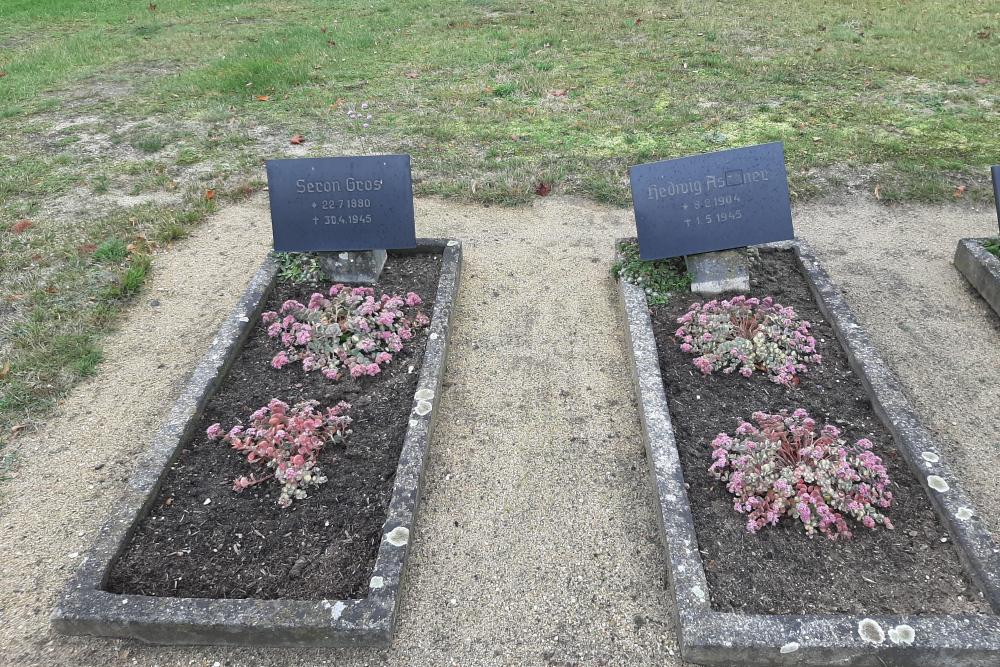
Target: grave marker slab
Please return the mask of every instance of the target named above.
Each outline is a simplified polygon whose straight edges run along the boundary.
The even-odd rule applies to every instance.
[[[991,167],[991,172],[995,199],[995,203],[998,219],[998,225],[1000,225],[1000,165]]]
[[[724,250],[793,238],[789,195],[782,142],[766,144],[634,166],[629,170],[641,258],[645,260],[665,258]]]
[[[411,248],[416,245],[410,159],[408,155],[366,156],[270,160],[266,162],[275,252],[295,252],[362,251]]]

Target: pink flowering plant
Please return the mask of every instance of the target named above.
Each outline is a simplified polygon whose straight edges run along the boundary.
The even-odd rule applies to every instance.
[[[420,311],[409,317],[403,308],[414,309],[423,302],[416,293],[410,292],[405,296],[383,294],[377,299],[371,287],[348,287],[338,284],[330,288],[328,295],[313,293],[306,305],[294,300],[285,301],[278,312],[271,311],[261,314],[269,336],[280,340],[284,348],[272,358],[272,366],[279,369],[292,362],[301,362],[305,372],[320,370],[329,380],[340,380],[347,372],[353,377],[377,375],[404,347],[405,342],[413,338],[416,330],[429,325],[429,319]]]
[[[237,478],[232,487],[238,492],[271,479],[281,484],[281,491],[277,503],[280,507],[289,507],[293,501],[307,497],[306,488],[319,486],[328,480],[317,465],[318,454],[327,443],[342,443],[350,432],[351,418],[346,415],[351,406],[344,402],[323,411],[317,410],[318,401],[304,401],[292,407],[277,399],[272,399],[268,405],[259,409],[251,415],[249,428],[237,425],[226,433],[218,422],[207,429],[209,441],[221,439],[236,450],[245,453],[248,463],[261,465],[269,472],[259,477],[254,474]]]
[[[704,303],[694,302],[685,314],[678,319],[679,326],[674,335],[681,341],[680,350],[697,356],[692,362],[705,376],[719,370],[726,374],[737,372],[748,378],[756,371],[767,373],[772,382],[788,386],[798,385],[798,373],[806,371],[806,362],[821,363],[821,355],[816,353],[816,340],[809,334],[810,322],[798,319],[794,309],[777,304],[770,296],[760,299],[740,295],[727,300],[714,300]]]
[[[804,409],[797,409],[790,415],[784,410],[778,414],[754,413],[751,422],[742,421],[734,436],[721,432],[712,442],[712,463],[708,471],[723,482],[734,497],[734,510],[747,515],[747,532],[754,533],[768,525],[776,525],[782,517],[789,516],[801,522],[810,537],[819,532],[834,540],[851,538],[852,533],[846,519],[850,518],[871,530],[879,524],[891,530],[894,526],[883,511],[891,506],[893,497],[889,489],[890,479],[880,457],[871,451],[872,443],[864,438],[849,446],[835,426],[825,423],[817,433],[817,424]]]

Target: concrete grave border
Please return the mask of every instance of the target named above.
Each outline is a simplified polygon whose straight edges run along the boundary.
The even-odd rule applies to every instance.
[[[1000,315],[1000,260],[983,247],[983,243],[991,239],[985,238],[964,238],[959,241],[954,258],[954,264],[959,271],[976,289],[998,315]]]
[[[657,496],[656,509],[660,531],[667,553],[667,573],[674,595],[674,615],[682,656],[690,662],[721,667],[735,665],[768,667],[781,665],[875,667],[985,667],[1000,664],[1000,617],[991,615],[882,615],[869,617],[850,615],[761,615],[712,611],[708,584],[698,545],[659,364],[649,309],[642,288],[619,281],[620,300],[626,321],[625,333],[652,484]],[[799,240],[762,245],[758,247],[791,249],[824,316],[831,323],[855,373],[862,379],[876,412],[889,429],[897,447],[923,486],[955,545],[964,566],[994,612],[1000,612],[1000,550],[977,515],[930,432],[922,426],[898,382],[807,245]]]
[[[410,548],[429,443],[436,418],[461,267],[462,245],[455,239],[424,239],[414,248],[397,253],[442,252],[441,273],[424,356],[379,549],[366,598],[347,600],[283,600],[174,598],[113,594],[105,590],[111,566],[126,546],[136,526],[155,501],[165,473],[198,422],[206,404],[225,377],[240,348],[256,324],[264,304],[276,282],[277,268],[271,256],[265,260],[230,316],[226,320],[137,467],[123,494],[73,578],[69,581],[51,618],[55,630],[61,633],[131,638],[158,644],[258,645],[295,647],[388,646],[393,637],[407,555]]]

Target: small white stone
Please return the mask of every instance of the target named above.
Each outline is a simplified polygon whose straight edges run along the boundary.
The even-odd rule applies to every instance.
[[[239,321],[245,323],[250,322],[249,317],[245,316],[241,316],[240,318],[239,316]]]
[[[408,423],[410,427],[415,427],[419,422],[418,420],[414,419],[410,419]]]
[[[435,393],[434,390],[428,388],[424,388],[419,390],[415,393],[415,398],[418,400],[424,400],[428,401],[434,398]]]
[[[780,654],[784,654],[791,653],[797,651],[800,647],[800,643],[793,641],[785,644],[779,649]]]
[[[79,552],[73,552],[69,554],[69,558],[75,559],[75,558],[79,557]]]
[[[929,487],[941,493],[947,492],[950,488],[947,482],[942,477],[935,475],[931,475],[927,477],[927,482]]]
[[[879,624],[871,618],[865,618],[858,623],[858,634],[863,641],[874,644],[882,644],[885,640],[885,633]]]
[[[433,333],[431,333],[429,337],[431,340],[435,340],[438,338],[438,334],[435,332]]]
[[[211,498],[206,498],[204,501],[203,505],[208,505],[212,503]]]
[[[934,452],[930,451],[925,451],[921,453],[921,457],[926,461],[930,463],[937,463],[940,459],[939,455]]]
[[[452,247],[459,245],[457,240],[451,240],[447,242],[447,246]]]
[[[419,401],[415,409],[416,414],[420,416],[424,416],[428,414],[432,411],[432,404],[427,401]]]
[[[973,511],[969,508],[965,507],[962,507],[957,510],[956,515],[958,519],[963,520],[967,520],[973,517]]]
[[[409,537],[409,530],[404,527],[397,527],[385,535],[385,537],[388,543],[394,546],[399,547],[406,545]]]
[[[384,578],[380,576],[373,576],[370,581],[370,589],[380,589],[384,587]]]
[[[347,260],[349,257],[349,253],[347,252],[343,252],[339,253],[339,259],[343,260]]]
[[[342,601],[338,601],[332,606],[331,611],[331,618],[334,620],[338,620],[341,616],[343,612],[346,608],[346,604]]]
[[[412,365],[411,364],[408,368],[408,374],[412,374],[416,368]]]
[[[913,627],[907,624],[900,624],[889,630],[888,634],[890,641],[894,644],[907,646],[912,644],[915,639],[915,631]]]

